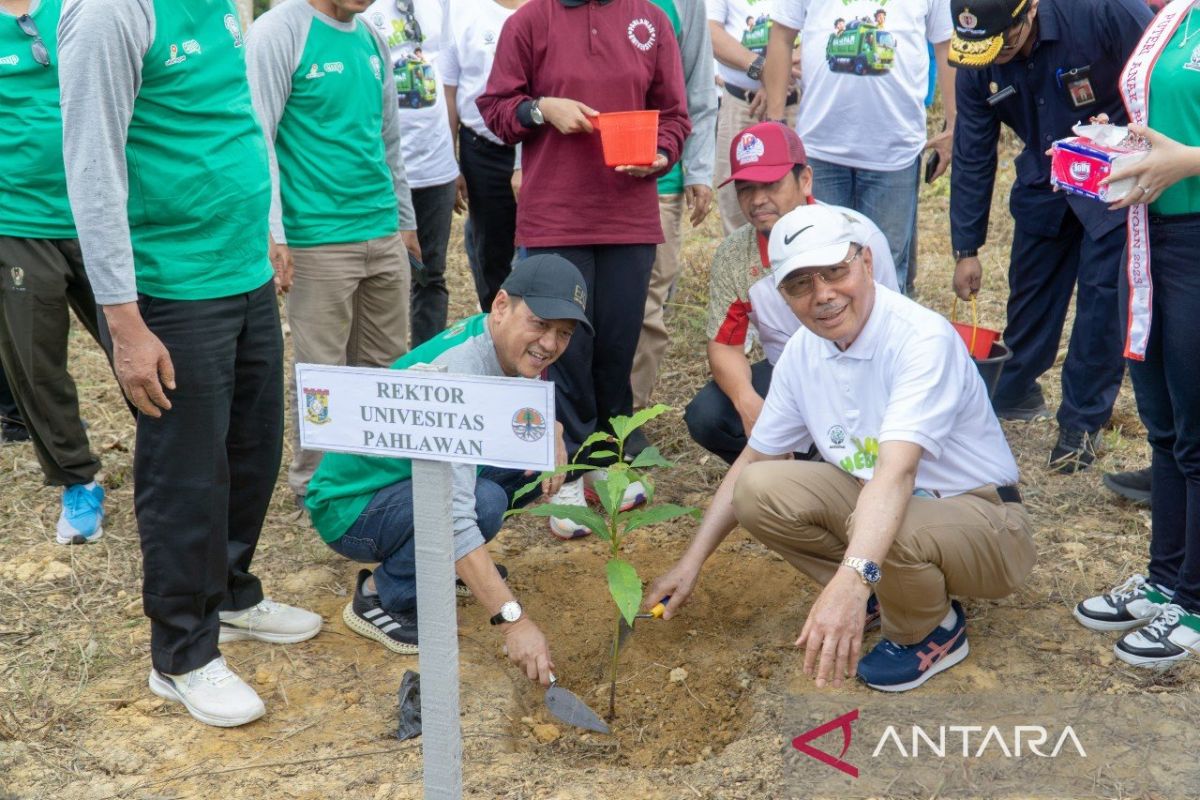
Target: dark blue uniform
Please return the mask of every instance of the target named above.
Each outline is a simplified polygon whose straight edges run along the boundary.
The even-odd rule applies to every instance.
[[[1076,318],[1062,372],[1062,401],[1057,417],[1062,430],[1096,431],[1109,420],[1123,374],[1123,323],[1116,290],[1126,251],[1125,211],[1113,212],[1098,201],[1051,191],[1050,164],[1045,152],[1053,141],[1072,135],[1071,125],[1105,112],[1114,124],[1128,123],[1118,91],[1119,73],[1153,15],[1142,0],[1041,0],[1036,17],[1035,45],[1029,57],[979,70],[958,69],[956,81],[957,117],[951,188],[951,230],[954,250],[977,250],[985,240],[997,162],[997,144],[1002,123],[1011,128],[1025,145],[1015,162],[1016,176],[1009,202],[1015,224],[1009,272],[1010,291],[1004,340],[1014,353],[998,384],[994,401],[997,410],[1015,406],[1036,391],[1036,381],[1054,362],[1074,285],[1078,283]],[[987,99],[1000,92],[1011,95],[990,105]]]

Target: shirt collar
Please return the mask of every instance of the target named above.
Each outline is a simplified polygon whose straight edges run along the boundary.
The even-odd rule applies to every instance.
[[[874,359],[885,325],[884,317],[887,312],[886,306],[889,300],[887,288],[876,283],[874,305],[863,329],[849,348],[845,351],[839,350],[832,340],[821,338],[822,345],[825,349],[825,358],[830,359],[840,357],[863,361]]]

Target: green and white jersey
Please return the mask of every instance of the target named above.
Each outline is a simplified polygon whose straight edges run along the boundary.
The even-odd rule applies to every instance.
[[[4,131],[4,146],[0,150],[0,235],[25,238],[70,239],[76,235],[67,197],[61,144],[62,126],[59,106],[57,30],[62,0],[33,0],[28,12],[45,47],[46,65],[40,64],[34,53],[34,38],[22,31],[13,15],[0,7],[0,131]]]
[[[273,278],[267,257],[267,215],[271,199],[265,141],[252,105],[245,69],[243,38],[233,0],[73,0],[64,7],[59,30],[60,71],[64,156],[71,205],[97,302],[102,305],[130,302],[140,294],[172,300],[205,300],[247,293]]]
[[[271,235],[277,242],[303,247],[363,241],[416,228],[401,153],[394,85],[386,46],[359,17],[344,23],[316,11],[307,0],[289,0],[258,18],[247,38],[248,71],[255,104],[272,151],[272,182]]]
[[[325,454],[308,487],[306,502],[314,527],[325,542],[340,539],[359,517],[378,490],[412,478],[412,460],[406,459],[330,452]],[[458,323],[403,356],[393,364],[392,369],[405,369],[420,364],[444,365],[449,373],[464,375],[504,376],[488,326],[488,314],[479,314]],[[466,464],[453,464],[452,469],[452,506],[456,561],[485,542],[478,528],[474,495],[478,467]]]

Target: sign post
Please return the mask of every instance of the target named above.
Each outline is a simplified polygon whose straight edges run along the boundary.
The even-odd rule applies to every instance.
[[[410,370],[296,365],[300,445],[308,449],[412,459],[424,784],[425,800],[459,800],[462,796],[462,745],[459,706],[459,676],[452,509],[453,485],[451,464],[487,465],[540,471],[554,467],[554,391],[551,383],[521,378],[447,375],[440,366],[421,365]]]

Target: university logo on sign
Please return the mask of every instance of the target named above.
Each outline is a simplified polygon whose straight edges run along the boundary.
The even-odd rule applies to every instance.
[[[305,416],[308,421],[314,424],[323,425],[331,421],[329,413],[329,389],[304,388],[305,404]]]

